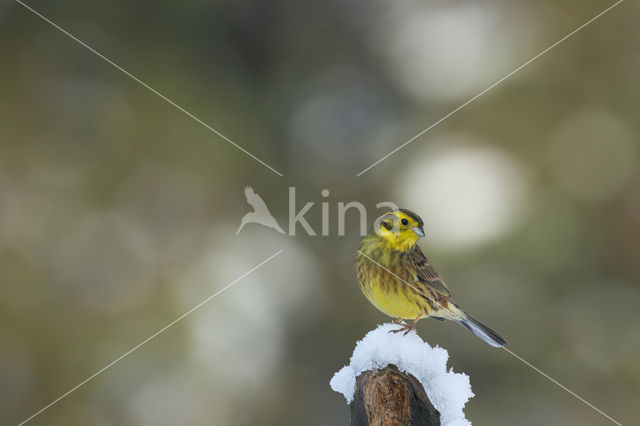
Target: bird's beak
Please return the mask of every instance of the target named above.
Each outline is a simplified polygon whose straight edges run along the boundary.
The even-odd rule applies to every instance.
[[[415,226],[417,227],[413,227],[412,229],[416,235],[417,235],[420,237],[424,237],[425,235],[423,228],[419,226]]]

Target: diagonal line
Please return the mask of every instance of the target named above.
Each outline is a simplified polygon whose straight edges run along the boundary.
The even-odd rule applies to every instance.
[[[360,176],[387,158],[414,141],[429,131],[433,128],[459,111],[504,81],[563,42],[623,2],[625,0],[619,0],[574,30],[557,41],[511,72],[492,84],[488,87],[453,110],[399,146],[357,174],[356,176]]]
[[[78,389],[133,352],[189,315],[202,306],[235,284],[268,262],[283,252],[283,250],[280,250],[261,262],[221,289],[190,309],[180,316],[157,331],[115,359],[57,398],[26,419],[21,422],[18,426],[23,425]]]
[[[540,374],[547,379],[560,387],[573,396],[617,425],[622,426],[622,424],[615,420],[604,412],[593,405],[568,388],[521,357],[510,350],[503,346],[502,348],[520,361]],[[386,267],[382,265],[361,251],[360,249],[356,251],[361,254],[369,260],[389,273],[401,281],[415,290],[423,296],[436,304],[440,308],[447,309],[438,302],[423,292],[394,273]]]
[[[18,3],[78,43],[141,85],[164,100],[172,106],[191,118],[201,125],[217,135],[276,174],[282,177],[284,175],[239,145],[234,142],[226,136],[203,121],[179,105],[169,98],[159,92],[146,83],[135,76],[82,41],[55,23],[24,3],[20,0],[14,0]]]
[[[605,413],[581,397],[577,394],[560,383],[556,380],[533,365],[521,357],[505,347],[502,348],[512,355],[517,359],[525,364],[540,374],[563,389],[567,392],[587,405],[617,425],[622,426],[622,424],[615,420]]]

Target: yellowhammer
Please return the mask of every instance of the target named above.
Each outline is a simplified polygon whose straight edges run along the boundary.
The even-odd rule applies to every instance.
[[[448,287],[428,261],[417,244],[418,237],[424,237],[423,220],[414,213],[404,208],[387,213],[376,220],[372,232],[363,239],[356,258],[357,275],[361,290],[369,301],[382,312],[394,318],[403,327],[394,332],[404,331],[409,332],[421,318],[431,317],[442,321],[446,319],[455,321],[467,328],[491,346],[498,347],[505,346],[507,342],[501,336],[460,309],[453,301]],[[412,322],[404,323],[405,318]]]

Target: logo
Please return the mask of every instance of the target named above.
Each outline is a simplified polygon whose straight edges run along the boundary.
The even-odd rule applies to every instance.
[[[243,216],[240,226],[235,234],[238,235],[245,225],[249,223],[255,223],[274,229],[284,235],[285,232],[279,225],[269,210],[263,199],[255,192],[251,186],[247,186],[244,192],[248,204],[253,207],[254,211],[248,213]]]
[[[247,186],[244,191],[247,203],[252,207],[253,211],[246,213],[243,217],[236,233],[237,236],[247,224],[258,224],[275,230],[280,233],[295,237],[297,226],[299,224],[310,237],[318,235],[305,216],[317,202],[307,202],[300,210],[296,210],[296,187],[289,187],[288,213],[289,212],[288,232],[284,231],[272,214],[262,197],[255,192],[251,186]],[[360,235],[363,236],[367,234],[367,209],[363,203],[356,201],[351,201],[347,203],[338,202],[336,207],[337,217],[337,236],[345,236],[345,225],[347,212],[352,211],[357,212],[360,221],[359,225]],[[321,204],[321,236],[330,236],[330,229],[331,207],[329,201],[323,200]],[[376,204],[376,209],[387,208],[392,210],[399,208],[394,202],[384,201]],[[320,194],[325,200],[330,194],[328,189],[323,189]],[[381,213],[377,212],[376,217]]]

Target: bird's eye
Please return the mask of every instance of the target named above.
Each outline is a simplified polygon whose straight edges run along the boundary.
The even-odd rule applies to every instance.
[[[408,225],[408,220],[405,218],[401,219],[401,221],[402,225],[406,225],[404,226]]]

